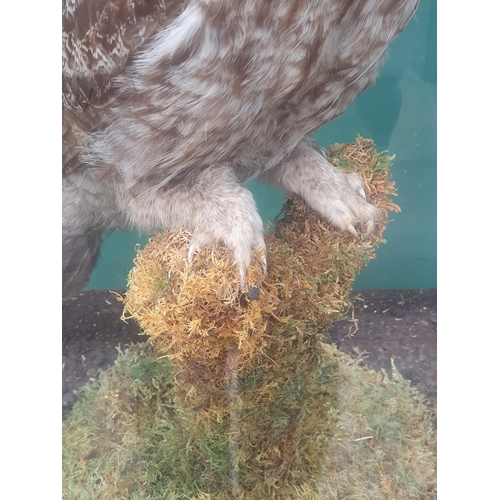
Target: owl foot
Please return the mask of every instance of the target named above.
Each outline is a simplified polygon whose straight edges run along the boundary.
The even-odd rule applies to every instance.
[[[192,262],[195,254],[200,248],[217,240],[223,241],[227,246],[233,250],[234,261],[238,269],[240,289],[245,288],[247,272],[253,257],[257,253],[263,272],[267,269],[265,245],[263,234],[263,225],[250,192],[239,186],[236,192],[226,193],[224,197],[219,193],[217,198],[213,198],[204,208],[203,214],[198,214],[196,227],[194,229],[188,252],[188,262]]]
[[[330,165],[331,173],[326,177],[331,177],[330,182],[320,183],[317,187],[318,192],[313,196],[305,196],[307,203],[322,215],[335,227],[351,234],[357,239],[368,237],[373,231],[378,221],[378,210],[366,200],[366,195],[360,177],[355,173],[345,173]]]
[[[224,243],[233,249],[234,262],[236,263],[238,269],[240,290],[246,286],[246,278],[253,255],[257,253],[264,273],[266,272],[267,268],[265,243],[262,235],[262,231],[257,231],[253,229],[247,232],[233,231],[220,238]],[[188,253],[188,262],[192,263],[195,255],[200,248],[214,242],[217,238],[214,234],[210,234],[205,231],[195,231],[192,237]]]
[[[343,231],[347,231],[357,239],[368,236],[372,233],[379,218],[377,209],[367,201],[362,182],[358,174],[344,172],[333,166],[320,151],[312,146],[309,140],[305,139],[297,147],[281,164],[265,173],[264,179],[279,187],[283,188],[288,192],[301,196],[308,205],[324,217],[335,227]]]

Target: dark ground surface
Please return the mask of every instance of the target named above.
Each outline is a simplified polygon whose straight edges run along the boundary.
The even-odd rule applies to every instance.
[[[353,325],[352,321],[344,321],[334,324],[327,333],[326,340],[335,343],[341,351],[356,356],[364,352],[364,363],[375,370],[382,368],[391,373],[391,357],[398,371],[428,398],[430,406],[435,410],[437,393],[436,366],[437,300],[436,290],[358,290],[353,294],[361,297],[353,301],[355,306],[354,316],[357,321],[358,330],[352,335]],[[145,336],[139,335],[140,328],[132,320],[127,324],[120,319],[123,306],[110,291],[87,291],[81,293],[74,299],[64,302],[62,308],[62,352],[63,356],[62,385],[62,406],[63,418],[67,417],[76,398],[76,392],[83,385],[96,379],[99,369],[105,370],[112,365],[118,354],[117,346],[124,347],[128,344],[146,340]]]

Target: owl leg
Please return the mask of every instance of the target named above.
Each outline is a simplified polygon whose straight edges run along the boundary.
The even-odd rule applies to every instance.
[[[266,172],[261,178],[270,183],[302,197],[308,205],[323,216],[335,227],[341,230],[350,232],[355,238],[359,238],[358,231],[364,236],[369,235],[373,230],[378,220],[378,211],[374,206],[367,202],[361,179],[356,173],[349,173],[343,172],[330,164],[321,151],[313,147],[312,140],[304,139],[291,154],[287,157],[276,167]]]
[[[233,249],[234,259],[238,266],[241,288],[245,285],[247,271],[255,251],[259,251],[265,260],[265,247],[262,222],[257,210],[251,193],[238,183],[231,168],[219,167],[204,170],[192,179],[178,182],[173,181],[161,188],[157,188],[153,193],[147,192],[142,196],[136,196],[127,202],[128,217],[132,225],[143,228],[154,227],[173,230],[183,226],[193,232],[187,259],[191,262],[198,249],[217,240],[221,240]]]
[[[87,284],[89,280],[98,258],[101,242],[101,233],[98,231],[85,234],[78,234],[63,238],[62,259],[62,295],[64,300],[74,296]]]
[[[63,300],[76,295],[87,283],[98,259],[101,242],[101,234],[107,228],[119,227],[121,221],[116,220],[117,211],[112,188],[98,180],[93,169],[89,168],[69,175],[62,179],[62,283]]]

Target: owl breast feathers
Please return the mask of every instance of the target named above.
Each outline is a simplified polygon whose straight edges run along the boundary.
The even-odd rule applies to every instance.
[[[389,42],[401,31],[417,7],[420,0],[162,0],[64,0],[63,5],[63,295],[70,296],[86,283],[97,257],[101,234],[106,228],[175,229],[182,226],[190,229],[193,235],[188,256],[190,260],[198,248],[220,238],[233,249],[243,286],[253,252],[264,247],[261,221],[250,192],[241,185],[247,180],[256,177],[300,196],[332,224],[357,236],[371,231],[377,221],[377,210],[366,201],[360,179],[334,169],[308,135],[344,112],[348,105],[373,82]]]

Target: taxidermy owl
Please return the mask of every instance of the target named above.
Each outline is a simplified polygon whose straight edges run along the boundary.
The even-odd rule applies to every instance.
[[[366,201],[359,177],[334,169],[310,139],[310,134],[345,111],[355,98],[374,82],[388,44],[401,31],[417,7],[420,0],[63,0],[63,296],[71,296],[86,284],[96,260],[103,230],[116,228],[148,230],[186,228],[193,232],[187,259],[191,260],[197,249],[219,238],[232,248],[243,286],[253,252],[264,248],[263,226],[250,192],[241,184],[256,177],[297,195],[339,229],[348,231],[357,237],[370,232],[377,222],[377,210]]]

